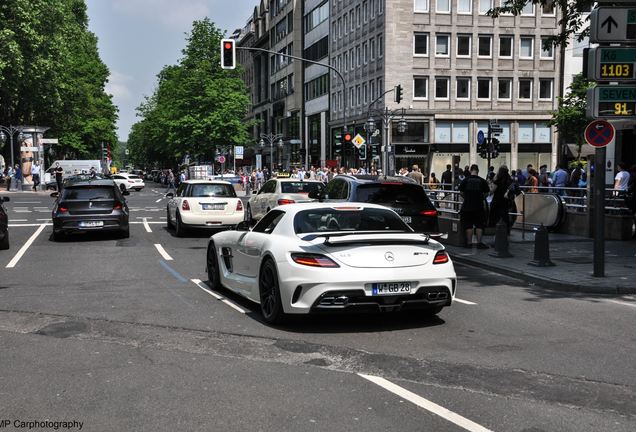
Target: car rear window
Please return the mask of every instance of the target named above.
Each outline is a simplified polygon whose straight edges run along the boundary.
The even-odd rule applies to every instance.
[[[282,193],[302,193],[307,194],[313,191],[321,189],[322,184],[318,182],[304,182],[300,181],[298,182],[281,182],[281,189]]]
[[[363,202],[381,204],[388,204],[417,205],[425,207],[431,207],[432,205],[423,188],[417,185],[412,184],[394,183],[377,183],[361,185],[357,188],[357,197],[356,201]]]
[[[87,187],[68,187],[64,189],[64,194],[63,198],[67,200],[86,200],[109,199],[115,199],[115,195],[114,188],[106,186],[100,187],[91,186],[91,187],[85,186]]]
[[[193,197],[237,197],[234,189],[231,185],[217,184],[194,184],[191,189],[190,196]]]
[[[294,229],[296,234],[313,233],[317,232],[362,231],[390,231],[413,232],[411,228],[395,213],[387,209],[365,208],[318,208],[298,212],[294,219]]]
[[[139,179],[140,177],[136,175],[128,175],[128,178],[133,179]]]

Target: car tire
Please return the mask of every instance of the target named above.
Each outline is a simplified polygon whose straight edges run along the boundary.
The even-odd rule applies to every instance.
[[[206,261],[207,272],[208,276],[208,284],[211,289],[216,290],[221,289],[220,274],[219,265],[217,253],[213,243],[209,243]]]
[[[246,210],[245,217],[246,222],[251,226],[254,222],[253,216],[252,213],[251,207],[248,203]]]
[[[123,184],[122,184],[118,187],[120,187],[120,191],[123,193],[126,192],[126,186]]]
[[[444,307],[445,306],[433,306],[435,307],[430,307],[424,310],[424,313],[426,317],[431,317],[435,316],[441,312]]]
[[[53,240],[56,242],[60,242],[64,240],[65,239],[65,235],[63,232],[54,230],[53,233]]]
[[[0,242],[0,250],[7,250],[10,248],[9,237],[9,233],[7,232],[3,240],[1,241]]]
[[[172,228],[172,225],[170,217],[170,213],[168,208],[166,208],[166,214],[167,228],[170,229]]]
[[[178,237],[182,237],[186,234],[186,229],[182,221],[179,213],[177,211],[176,215],[175,226],[175,235]]]
[[[120,231],[119,236],[119,238],[125,239],[130,237],[130,232],[129,228],[127,228],[125,229]]]
[[[268,258],[262,264],[259,274],[259,292],[261,313],[265,322],[269,324],[279,324],[285,321],[286,315],[283,310],[282,301],[280,295],[279,283],[277,271],[274,261]]]

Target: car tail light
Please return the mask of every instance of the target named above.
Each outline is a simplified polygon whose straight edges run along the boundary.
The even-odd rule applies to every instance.
[[[295,203],[295,201],[290,199],[279,199],[278,201],[278,205],[282,205],[291,204]]]
[[[323,255],[317,254],[291,253],[291,258],[295,263],[312,267],[335,268],[340,266],[329,258]]]
[[[182,204],[182,210],[185,211],[189,211],[190,209],[190,208],[189,204],[187,200],[184,200]]]
[[[238,202],[237,200],[236,211],[243,211],[243,207],[242,202],[239,198]]]
[[[433,261],[433,264],[441,264],[448,263],[449,261],[449,257],[446,251],[438,251]]]
[[[133,184],[135,182],[132,180],[128,180],[128,184],[129,183]]]
[[[117,201],[114,205],[113,210],[122,210],[123,208],[123,207],[122,203],[118,202]]]
[[[58,205],[58,212],[61,213],[66,213],[68,212],[68,208],[60,205],[59,207]]]
[[[424,210],[420,212],[420,215],[427,216],[437,216],[438,214],[437,210],[433,209],[428,209],[430,210]]]

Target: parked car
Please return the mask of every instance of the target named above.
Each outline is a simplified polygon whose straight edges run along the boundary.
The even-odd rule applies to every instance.
[[[55,192],[50,195],[57,198],[52,212],[53,230],[53,237],[56,242],[63,239],[66,234],[94,231],[111,231],[117,233],[122,238],[129,238],[129,210],[124,196],[130,193],[126,191],[122,192],[113,180],[83,180],[66,184],[62,192]]]
[[[354,202],[373,203],[383,205],[392,209],[416,232],[436,233],[439,231],[438,212],[421,186],[408,177],[395,176],[347,175],[338,175],[328,183],[325,189],[308,195],[323,202]]]
[[[124,173],[120,173],[116,174],[111,177],[115,183],[119,186],[121,191],[130,190],[141,191],[145,186],[143,179],[137,175],[133,174]]]
[[[443,307],[451,305],[455,295],[456,275],[453,265],[443,246],[426,234],[416,233],[393,211],[383,206],[371,204],[348,203],[335,205],[330,203],[306,203],[281,206],[270,211],[250,231],[247,222],[239,223],[237,230],[218,233],[210,238],[207,250],[206,266],[209,286],[213,289],[224,287],[260,305],[263,317],[268,324],[283,321],[287,314],[302,314],[356,310],[361,311],[396,311],[406,309],[421,309],[425,315],[438,314]]]
[[[201,180],[188,180],[180,184],[175,194],[169,193],[165,196],[169,198],[167,205],[167,222],[168,228],[174,227],[176,236],[180,237],[190,228],[206,228],[221,229],[234,228],[236,224],[244,220],[244,210],[242,202],[237,196],[233,186],[229,182],[223,181]]]
[[[282,205],[315,201],[308,196],[311,192],[320,191],[324,186],[323,182],[312,180],[302,180],[287,178],[275,178],[264,183],[257,194],[251,196],[247,204],[246,215],[246,220],[250,223],[259,220],[272,209]]]
[[[6,202],[10,201],[10,197],[1,197],[0,200],[0,250],[4,250],[9,249],[10,245],[9,243],[8,222],[8,216],[6,210],[3,204]]]

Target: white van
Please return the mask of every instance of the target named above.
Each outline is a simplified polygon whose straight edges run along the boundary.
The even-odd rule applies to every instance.
[[[46,171],[44,177],[44,181],[47,185],[55,182],[55,176],[54,171],[58,163],[64,170],[63,178],[79,174],[89,174],[91,167],[95,168],[98,174],[102,172],[101,160],[55,160],[52,164]]]

